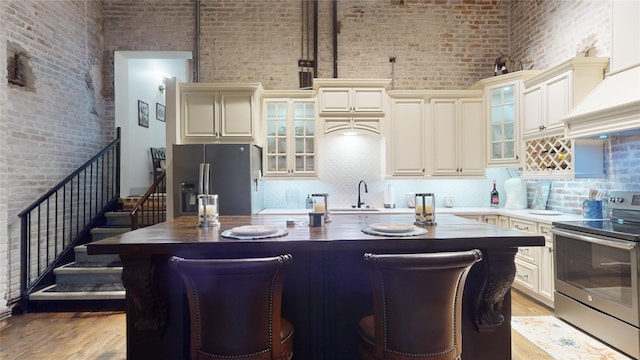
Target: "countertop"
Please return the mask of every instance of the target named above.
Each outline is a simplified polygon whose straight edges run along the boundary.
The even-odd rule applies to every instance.
[[[446,214],[470,216],[477,215],[499,215],[513,217],[549,224],[555,221],[568,221],[585,220],[583,216],[574,214],[567,214],[563,213],[556,215],[546,215],[532,214],[536,210],[528,209],[516,210],[512,209],[483,207],[455,207],[451,208],[441,207],[436,207],[436,217],[441,214]],[[334,209],[330,209],[330,214],[336,215],[353,214],[414,214],[415,208],[378,208],[357,210],[344,208]],[[289,215],[293,218],[306,217],[310,210],[308,209],[265,209],[259,212],[260,215]]]
[[[220,226],[206,229],[198,226],[196,216],[186,216],[90,243],[88,247],[89,254],[107,254],[111,253],[128,254],[178,253],[186,249],[190,252],[208,252],[231,251],[246,248],[246,243],[252,243],[251,248],[256,250],[263,248],[286,251],[304,250],[309,251],[328,249],[368,248],[372,246],[397,249],[415,246],[418,240],[428,241],[426,246],[434,250],[476,247],[481,248],[498,248],[524,246],[544,246],[544,237],[504,228],[448,214],[440,214],[436,220],[438,225],[425,227],[429,230],[425,235],[401,237],[384,236],[365,234],[361,230],[372,223],[413,223],[414,218],[410,212],[390,214],[379,212],[362,214],[336,215],[325,226],[311,227],[301,222],[287,227],[287,222],[291,215],[220,216]],[[288,231],[287,236],[261,239],[241,240],[222,237],[224,231],[241,225],[268,225],[284,228]],[[300,220],[309,218],[303,215]]]

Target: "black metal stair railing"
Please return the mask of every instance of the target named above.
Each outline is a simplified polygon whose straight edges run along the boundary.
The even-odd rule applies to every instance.
[[[117,138],[96,155],[25,209],[18,215],[21,220],[21,303],[22,311],[27,311],[29,294],[53,282],[53,269],[72,261],[74,257],[73,250],[75,246],[89,242],[91,238],[90,230],[104,221],[104,213],[116,207],[120,193],[120,129],[117,128]]]
[[[154,182],[143,196],[138,201],[130,212],[131,228],[133,230],[166,221],[166,195],[165,191],[166,187],[166,172],[162,171],[157,177]]]

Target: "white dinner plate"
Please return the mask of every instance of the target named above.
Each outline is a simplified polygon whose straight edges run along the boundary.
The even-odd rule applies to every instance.
[[[561,215],[562,213],[558,211],[548,210],[531,210],[530,212],[531,214],[540,215]]]
[[[412,231],[415,227],[413,224],[397,223],[375,223],[368,226],[374,230],[379,232],[394,233],[401,233],[408,232]]]
[[[235,227],[231,229],[231,234],[238,236],[258,236],[269,235],[274,233],[278,231],[278,227],[267,225],[247,225],[245,226]]]

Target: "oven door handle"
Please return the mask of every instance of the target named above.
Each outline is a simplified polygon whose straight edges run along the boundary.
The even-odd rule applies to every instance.
[[[554,234],[563,236],[574,239],[610,247],[626,250],[630,250],[636,247],[636,242],[624,242],[607,240],[584,235],[579,234],[572,232],[563,231],[556,228],[551,228],[551,232]]]

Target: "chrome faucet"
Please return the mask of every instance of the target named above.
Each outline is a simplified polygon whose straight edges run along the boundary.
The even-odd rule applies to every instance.
[[[364,184],[364,192],[367,193],[368,193],[367,184],[363,181],[365,180],[360,180],[360,182],[358,184],[358,193],[357,208],[361,208],[362,205],[364,205],[364,201],[362,200],[361,193],[361,185]]]

